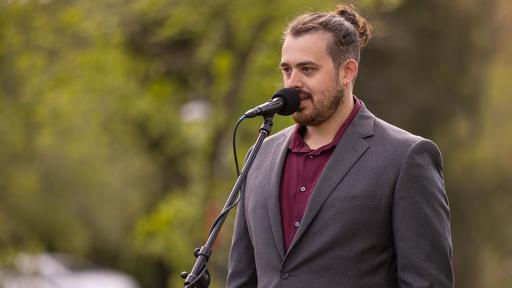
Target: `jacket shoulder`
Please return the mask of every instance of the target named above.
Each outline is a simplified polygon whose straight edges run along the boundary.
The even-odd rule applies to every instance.
[[[388,123],[380,119],[376,118],[374,132],[374,144],[380,147],[376,149],[382,153],[394,158],[402,165],[406,159],[416,155],[426,153],[435,159],[436,159],[436,163],[442,166],[442,155],[437,145],[431,140],[411,133],[405,130]]]
[[[290,137],[291,137],[292,134],[296,126],[294,125],[287,127],[274,134],[273,134],[266,138],[264,142],[266,146],[267,145],[271,145],[284,140],[282,139],[286,139]]]
[[[402,147],[407,146],[411,146],[418,142],[423,140],[430,141],[430,140],[414,134],[403,129],[393,125],[381,119],[376,118],[374,131],[376,136],[385,140],[389,143],[393,145],[398,145]]]

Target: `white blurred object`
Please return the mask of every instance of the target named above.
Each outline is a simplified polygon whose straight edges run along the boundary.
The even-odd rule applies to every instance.
[[[194,99],[184,104],[181,108],[181,118],[183,122],[187,123],[199,121],[199,122],[204,121],[210,116],[211,110],[211,106],[209,102],[203,99]]]
[[[0,269],[0,287],[5,288],[140,288],[134,279],[127,275],[115,271],[104,269],[84,269],[79,270],[73,269],[69,258],[61,255],[45,254],[33,255],[25,254],[21,254],[16,258],[15,271]]]

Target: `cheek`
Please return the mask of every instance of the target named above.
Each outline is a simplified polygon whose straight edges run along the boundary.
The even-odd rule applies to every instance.
[[[316,90],[328,90],[336,86],[337,83],[339,82],[337,77],[336,77],[335,73],[323,73],[318,75],[316,76],[318,77],[314,77],[310,83]]]

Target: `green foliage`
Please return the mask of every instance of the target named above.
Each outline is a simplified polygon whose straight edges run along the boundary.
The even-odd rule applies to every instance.
[[[1,224],[8,233],[2,237],[5,244],[17,246],[36,241],[47,249],[79,253],[89,253],[97,250],[118,253],[119,244],[126,241],[135,219],[140,216],[154,198],[156,173],[154,165],[142,151],[132,127],[127,122],[142,90],[134,81],[130,72],[136,68],[118,44],[120,32],[114,22],[109,22],[89,9],[102,11],[103,7],[88,6],[84,3],[55,2],[45,4],[31,3],[6,5],[1,11],[1,18],[13,20],[2,24],[1,82],[6,84],[0,95],[0,131],[2,135],[0,156],[1,208],[3,216],[9,219]]]
[[[193,265],[193,259],[190,252],[195,248],[191,242],[186,240],[192,237],[197,237],[198,231],[194,229],[194,224],[197,220],[197,211],[190,208],[199,206],[200,204],[192,198],[183,193],[176,192],[164,198],[151,214],[140,220],[135,230],[135,245],[142,253],[146,253],[155,258],[163,258],[169,266],[176,269],[181,267],[173,267],[185,260],[186,265]],[[200,232],[205,233],[208,231],[201,231]]]

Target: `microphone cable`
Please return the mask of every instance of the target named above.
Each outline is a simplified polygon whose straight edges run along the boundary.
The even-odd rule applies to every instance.
[[[237,177],[241,176],[240,175],[240,171],[237,154],[236,147],[236,135],[238,128],[242,121],[248,118],[244,115],[239,118],[233,130],[232,139],[233,153],[234,157],[235,167]],[[211,226],[208,236],[209,237],[221,219],[233,208],[239,203],[240,199],[240,193],[234,202],[230,205],[221,211],[221,212],[216,218]],[[192,287],[202,279],[207,272],[208,260],[208,256],[203,268],[193,281],[186,286]]]
[[[240,175],[240,169],[238,161],[236,143],[236,136],[239,125],[248,117],[244,115],[239,118],[233,130],[232,139],[232,143],[233,153],[235,165],[235,169],[237,177],[241,176]],[[211,226],[209,234],[211,234],[214,228],[220,220],[226,214],[234,207],[239,203],[240,199],[240,194],[239,194],[234,202],[230,205],[221,211],[221,212],[216,218]]]

